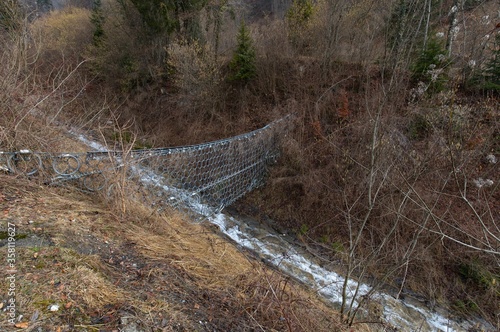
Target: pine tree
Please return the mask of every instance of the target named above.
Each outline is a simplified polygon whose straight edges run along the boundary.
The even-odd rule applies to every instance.
[[[104,37],[105,39],[104,22],[105,18],[102,9],[102,4],[101,0],[93,0],[93,7],[90,20],[94,26],[93,41],[93,45],[97,47],[101,47]]]
[[[445,55],[446,51],[441,41],[435,37],[429,39],[425,48],[420,54],[416,61],[411,68],[412,76],[412,80],[416,83],[420,81],[427,85],[428,92],[432,93],[436,93],[443,90],[448,79],[447,73],[450,63],[450,59]]]
[[[484,78],[484,90],[495,91],[500,92],[500,36],[498,33],[495,38],[494,46],[491,59],[486,63],[485,69],[483,74]]]
[[[131,0],[131,2],[140,14],[145,25],[149,30],[150,36],[168,35],[174,32],[184,30],[187,38],[195,40],[201,38],[201,29],[198,14],[207,4],[207,0]]]
[[[237,48],[234,53],[233,57],[229,65],[232,72],[230,79],[236,81],[248,81],[256,76],[256,53],[251,36],[244,22],[242,21],[237,37]]]

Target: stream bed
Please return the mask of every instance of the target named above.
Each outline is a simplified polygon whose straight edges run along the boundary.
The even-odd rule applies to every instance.
[[[345,278],[332,270],[327,269],[318,264],[313,257],[291,241],[286,235],[278,233],[264,224],[247,217],[233,216],[226,212],[213,213],[211,209],[195,201],[189,202],[192,196],[185,192],[163,185],[160,176],[144,168],[132,167],[131,169],[145,186],[152,186],[164,191],[166,197],[182,195],[188,206],[210,223],[217,225],[222,233],[238,245],[253,252],[264,261],[290,276],[298,280],[328,301],[334,306],[340,307],[342,300],[342,290]],[[474,331],[495,331],[494,327],[482,320],[463,320],[453,315],[447,310],[437,307],[430,309],[424,302],[412,297],[397,299],[390,294],[377,291],[370,295],[370,311],[376,311],[377,318],[398,331],[455,331],[459,332]],[[370,292],[371,286],[348,279],[347,290],[348,301],[352,300],[353,293],[358,290],[357,298]],[[81,135],[73,133],[78,139],[93,149],[101,151],[107,151],[104,146]],[[369,312],[372,317],[375,312]]]
[[[220,213],[207,217],[208,221],[218,226],[225,235],[241,246],[256,253],[259,257],[280,270],[303,283],[339,308],[342,301],[342,289],[344,281],[344,277],[319,265],[309,254],[291,242],[286,235],[280,234],[260,223],[248,218],[237,218],[225,213]],[[371,295],[371,302],[379,305],[370,305],[371,310],[378,311],[377,315],[384,322],[400,331],[494,331],[495,329],[485,321],[479,320],[472,321],[459,319],[443,308],[436,307],[432,310],[423,302],[418,299],[407,297],[403,300],[397,299],[389,294],[380,292],[376,292]],[[359,284],[353,280],[348,280],[347,295],[349,303],[354,292],[359,286],[358,297],[370,292],[370,286],[366,284]]]

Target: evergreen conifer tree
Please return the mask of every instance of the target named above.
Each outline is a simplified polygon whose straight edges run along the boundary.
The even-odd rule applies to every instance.
[[[500,92],[500,34],[496,34],[495,41],[493,47],[492,56],[487,63],[483,74],[484,78],[484,90],[495,91]]]
[[[102,43],[105,36],[104,26],[104,22],[105,18],[102,9],[102,4],[101,0],[93,0],[93,6],[90,21],[94,25],[93,42],[93,46],[100,47]]]
[[[244,22],[242,21],[237,37],[237,48],[230,63],[230,67],[232,74],[230,77],[231,80],[240,81],[248,81],[256,76],[256,53],[251,36]]]
[[[450,63],[450,59],[445,55],[446,51],[441,41],[434,37],[429,39],[425,48],[412,66],[411,70],[412,72],[412,79],[416,82],[420,81],[428,85],[428,92],[432,93],[436,93],[443,90],[448,79],[447,73]]]

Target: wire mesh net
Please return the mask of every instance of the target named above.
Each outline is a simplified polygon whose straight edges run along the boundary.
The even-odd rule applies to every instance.
[[[15,152],[0,152],[0,166],[5,171],[33,176],[40,174],[47,175],[47,183],[55,185],[60,184],[75,184],[84,191],[93,192],[105,190],[113,191],[112,174],[116,174],[116,170],[121,170],[126,176],[147,189],[150,195],[162,204],[192,211],[204,215],[219,211],[233,203],[247,193],[264,183],[270,165],[276,162],[279,156],[281,141],[290,122],[288,116],[271,123],[260,129],[231,138],[190,146],[133,150],[129,151],[93,151],[82,153],[65,153],[57,155],[22,150]]]

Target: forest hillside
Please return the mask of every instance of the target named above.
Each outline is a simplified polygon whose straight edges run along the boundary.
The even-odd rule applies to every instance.
[[[441,305],[464,317],[479,317],[500,328],[500,51],[500,6],[497,0],[181,0],[81,0],[53,1],[7,0],[0,3],[0,151],[14,151],[27,148],[34,151],[59,152],[68,150],[67,141],[54,134],[65,128],[76,128],[124,148],[162,147],[194,144],[229,137],[256,129],[292,113],[293,127],[283,141],[282,156],[272,168],[265,185],[238,201],[233,208],[295,238],[297,243],[328,266],[351,278],[367,282],[377,289],[388,289],[399,297],[411,295],[423,297],[429,306]],[[336,327],[356,326],[355,311],[341,307]],[[293,321],[293,325],[269,328],[296,330],[307,325]],[[117,203],[119,212],[126,204]]]

